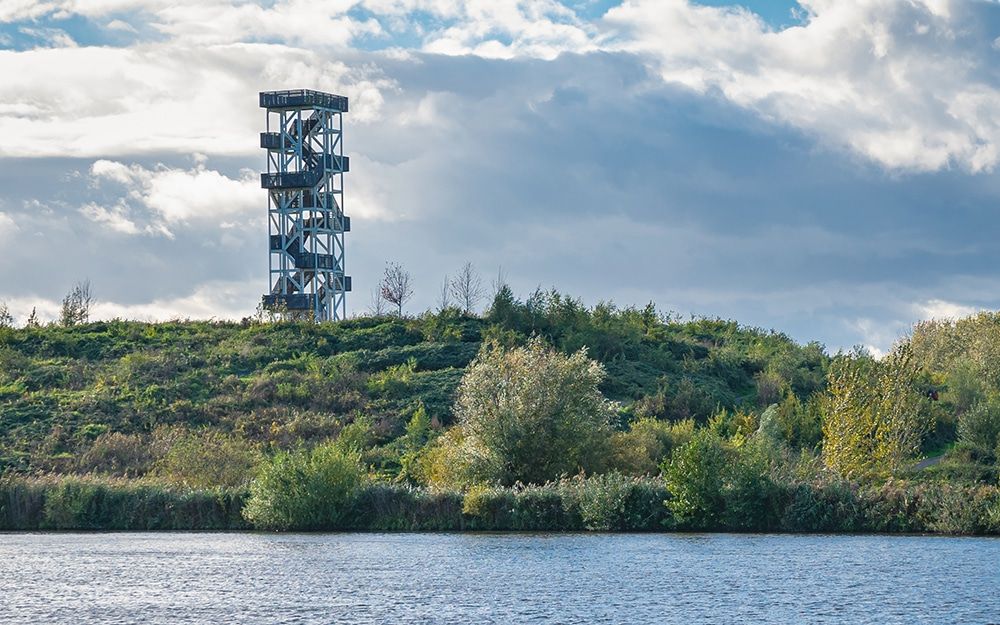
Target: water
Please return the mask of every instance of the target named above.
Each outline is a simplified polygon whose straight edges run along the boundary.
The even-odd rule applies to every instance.
[[[121,533],[117,534],[0,534],[0,623],[14,623],[652,623],[1000,623],[1000,540],[984,538],[853,536],[628,535],[350,534],[298,535],[237,534]]]

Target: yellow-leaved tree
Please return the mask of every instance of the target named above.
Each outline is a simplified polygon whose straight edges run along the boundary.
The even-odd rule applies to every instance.
[[[826,465],[844,477],[851,479],[879,479],[896,474],[912,460],[928,427],[928,418],[916,385],[917,368],[909,343],[900,343],[885,357],[878,359],[860,351],[836,358],[828,373],[828,388],[824,403],[823,456]]]

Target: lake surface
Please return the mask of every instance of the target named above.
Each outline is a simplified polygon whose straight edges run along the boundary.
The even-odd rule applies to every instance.
[[[657,534],[324,534],[308,535],[153,533],[108,534],[0,534],[0,623],[529,623],[1000,623],[1000,540],[988,538]]]

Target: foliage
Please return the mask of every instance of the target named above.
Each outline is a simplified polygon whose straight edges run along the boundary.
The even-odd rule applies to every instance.
[[[260,449],[244,439],[211,431],[183,433],[174,439],[165,454],[156,463],[154,471],[168,481],[180,483],[195,488],[208,488],[219,486],[234,488],[246,487],[262,457]]]
[[[745,442],[738,438],[739,445],[725,442],[713,428],[705,428],[698,431],[688,443],[676,449],[664,466],[664,476],[670,496],[665,503],[681,527],[760,531],[774,527],[780,512],[779,490],[771,475],[771,449],[767,440],[759,436]]]
[[[243,491],[221,489],[197,490],[148,482],[92,477],[62,477],[18,478],[0,476],[0,530],[206,530],[245,529],[247,525],[240,513],[244,503]]]
[[[656,475],[663,461],[674,449],[688,442],[694,434],[696,424],[690,419],[677,422],[661,421],[650,418],[641,418],[629,424],[629,430],[612,433],[610,440],[610,466],[629,475]]]
[[[14,319],[9,310],[7,303],[4,301],[0,300],[0,329],[5,328],[12,328],[14,325]]]
[[[257,528],[283,530],[293,529],[306,530],[333,529],[341,526],[350,513],[364,478],[358,456],[355,452],[345,451],[335,444],[324,444],[307,451],[280,452],[263,463],[250,487],[250,496],[243,511],[245,518]]]
[[[994,456],[996,448],[1000,443],[1000,398],[991,397],[990,400],[980,401],[959,416],[958,423],[958,437],[961,442],[987,456]]]
[[[7,328],[0,331],[0,472],[91,471],[133,476],[146,475],[165,450],[142,455],[139,444],[158,445],[153,431],[166,426],[218,432],[268,447],[289,448],[333,438],[360,413],[371,417],[381,456],[372,460],[380,474],[398,478],[404,453],[414,460],[423,455],[393,441],[402,436],[418,403],[439,429],[454,423],[453,404],[459,381],[487,337],[510,347],[526,344],[533,333],[565,355],[583,348],[606,369],[599,390],[623,405],[621,425],[645,417],[669,421],[691,417],[703,423],[720,408],[736,409],[753,391],[757,372],[777,370],[795,394],[808,388],[823,365],[812,345],[798,346],[782,335],[715,320],[678,321],[661,315],[652,307],[620,309],[606,303],[590,309],[559,293],[538,291],[522,302],[501,286],[485,320],[452,308],[411,319],[380,316],[320,324],[289,321],[204,322],[200,321],[149,323],[116,320],[87,323]],[[97,440],[93,427],[105,427],[109,438]]]
[[[329,473],[358,477],[348,504],[330,505],[321,489],[293,490],[280,513],[257,503],[264,528],[289,523],[289,509],[305,518],[304,525],[366,529],[727,529],[731,530],[995,532],[1000,374],[1000,315],[987,313],[960,320],[919,324],[910,339],[881,360],[860,353],[829,358],[818,343],[798,345],[783,334],[710,318],[679,320],[652,307],[620,308],[605,302],[591,308],[556,291],[536,291],[522,301],[500,280],[492,302],[482,317],[451,307],[416,317],[376,316],[319,324],[282,320],[144,323],[119,320],[0,328],[0,474],[6,474],[0,508],[22,520],[7,527],[238,527],[246,521],[226,517],[252,474],[276,484],[314,484],[313,449],[326,449],[352,461]],[[942,457],[930,467],[914,469],[917,451]],[[214,493],[226,493],[228,503],[213,503]]]
[[[720,523],[724,504],[722,489],[728,460],[723,443],[717,434],[708,429],[700,429],[688,443],[675,450],[663,468],[664,478],[670,495],[665,504],[680,524],[697,527],[714,527]]]
[[[928,427],[916,387],[917,368],[910,346],[902,343],[880,361],[862,353],[837,358],[831,367],[825,407],[826,418],[823,427],[823,456],[828,467],[845,477],[867,479],[899,474],[919,449],[921,439]]]
[[[90,280],[85,280],[74,285],[64,298],[62,302],[60,314],[60,323],[64,326],[73,326],[78,324],[85,323],[89,320],[90,312],[95,300],[92,293]]]
[[[464,435],[470,441],[461,448],[475,472],[490,481],[506,484],[517,482],[538,483],[581,471],[599,470],[602,466],[612,408],[598,388],[604,376],[603,367],[588,358],[584,349],[566,357],[535,339],[523,348],[506,349],[495,344],[488,344],[468,369],[459,387],[455,410]]]

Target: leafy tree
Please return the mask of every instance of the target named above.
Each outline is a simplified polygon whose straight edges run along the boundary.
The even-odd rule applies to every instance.
[[[11,328],[14,324],[14,318],[10,313],[7,305],[5,301],[0,301],[0,328]]]
[[[60,316],[60,323],[64,326],[71,326],[87,322],[94,302],[90,280],[85,280],[77,283],[63,299]]]
[[[512,290],[508,285],[502,284],[498,289],[494,297],[487,316],[490,322],[497,324],[506,328],[518,329],[518,318],[521,305],[516,299]]]
[[[605,376],[602,366],[587,357],[585,349],[568,356],[549,348],[539,339],[533,339],[524,347],[507,349],[495,344],[485,345],[476,359],[468,368],[459,387],[455,410],[466,441],[463,448],[474,471],[492,481],[507,484],[516,482],[539,483],[582,471],[594,472],[603,466],[612,407],[597,388]]]
[[[823,426],[823,457],[827,466],[846,478],[872,478],[885,477],[898,473],[918,451],[922,437],[928,426],[915,383],[917,370],[909,344],[899,345],[881,360],[860,352],[838,358],[830,368]]]
[[[737,446],[722,439],[715,427],[706,427],[697,431],[689,442],[676,449],[663,467],[663,474],[670,496],[665,503],[680,526],[701,529],[759,530],[771,527],[778,514],[778,489],[770,475],[771,462],[766,438],[757,435]]]
[[[41,326],[40,322],[38,318],[36,307],[33,307],[26,321],[26,327],[31,328],[36,328]]]

